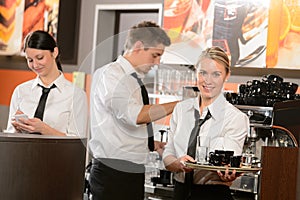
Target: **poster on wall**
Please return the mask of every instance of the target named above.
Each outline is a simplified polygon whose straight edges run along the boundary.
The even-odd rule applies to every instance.
[[[2,0],[0,7],[0,28],[1,26],[0,35],[0,55],[13,55],[21,53],[22,43],[26,35],[30,32],[37,30],[43,30],[48,32],[56,38],[57,36],[58,19],[59,5],[59,0]]]
[[[170,64],[184,64],[193,65],[197,61],[198,57],[203,49],[211,44],[212,36],[214,12],[213,2],[209,0],[164,0],[164,6],[163,27],[167,32],[172,42],[171,46],[166,48],[165,52],[162,57],[162,62]]]
[[[300,69],[300,63],[297,58],[300,54],[300,0],[269,0],[265,1],[257,0],[164,0],[164,7],[163,26],[172,40],[172,45],[166,48],[166,52],[162,59],[162,62],[172,64],[195,64],[202,50],[210,46],[214,45],[222,47],[227,53],[231,60],[232,67],[278,68],[287,69]]]
[[[232,1],[224,0],[215,0],[214,9],[213,38],[212,45],[222,47],[227,53],[230,58],[232,67],[265,67],[265,53],[267,40],[268,12],[268,4],[264,1],[254,1],[236,0]]]
[[[267,40],[268,14],[269,3],[265,1],[241,0],[165,0],[164,9],[163,26],[172,40],[172,45],[165,50],[171,52],[164,57],[163,62],[168,63],[191,64],[195,64],[202,50],[213,45],[220,46],[226,51],[232,62],[232,66],[239,67],[243,66],[246,67],[250,66],[261,67],[265,67],[265,57]],[[185,59],[177,59],[182,57]]]
[[[22,28],[23,20],[24,4],[24,0],[5,0],[0,2],[0,55],[11,55],[16,53],[20,51],[20,49],[22,41]]]
[[[267,55],[266,60],[268,68],[273,68],[296,69],[300,69],[299,55],[300,55],[300,0],[271,0],[270,4],[269,23],[269,28],[267,48]]]

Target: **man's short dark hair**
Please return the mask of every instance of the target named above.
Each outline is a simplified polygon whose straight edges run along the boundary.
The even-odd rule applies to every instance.
[[[144,45],[145,48],[154,47],[160,44],[163,44],[164,46],[168,46],[172,43],[171,42],[169,37],[163,29],[154,22],[150,21],[144,21],[132,27],[131,28],[128,32],[128,33],[125,45],[125,49],[131,49],[133,46],[137,41],[141,41]]]

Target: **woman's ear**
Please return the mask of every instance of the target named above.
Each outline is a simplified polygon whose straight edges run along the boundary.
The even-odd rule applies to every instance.
[[[229,71],[226,76],[225,78],[225,82],[227,82],[231,74],[231,72]]]
[[[53,53],[52,51],[52,56],[56,59],[59,53],[58,47],[55,47]]]

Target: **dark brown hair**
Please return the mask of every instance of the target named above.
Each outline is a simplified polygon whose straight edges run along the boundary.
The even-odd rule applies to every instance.
[[[31,48],[43,50],[49,50],[50,52],[54,52],[54,48],[57,47],[57,44],[53,37],[47,32],[39,30],[35,31],[30,33],[25,37],[23,49],[24,53],[27,48]],[[62,71],[62,68],[60,60],[58,55],[56,58],[56,63],[59,70]]]
[[[132,48],[134,44],[138,41],[140,41],[144,44],[145,48],[146,49],[150,47],[154,47],[158,45],[159,44],[163,44],[164,46],[168,46],[172,43],[171,42],[169,37],[163,29],[158,26],[155,22],[149,21],[144,21],[134,26],[129,30],[126,41],[125,46],[124,46],[127,50]]]

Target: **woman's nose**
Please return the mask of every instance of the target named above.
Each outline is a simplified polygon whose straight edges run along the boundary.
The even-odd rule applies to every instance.
[[[211,75],[210,74],[206,74],[206,76],[204,76],[204,80],[205,82],[209,82],[211,79]]]
[[[33,68],[36,68],[38,66],[38,62],[35,60],[33,60],[32,65]]]

